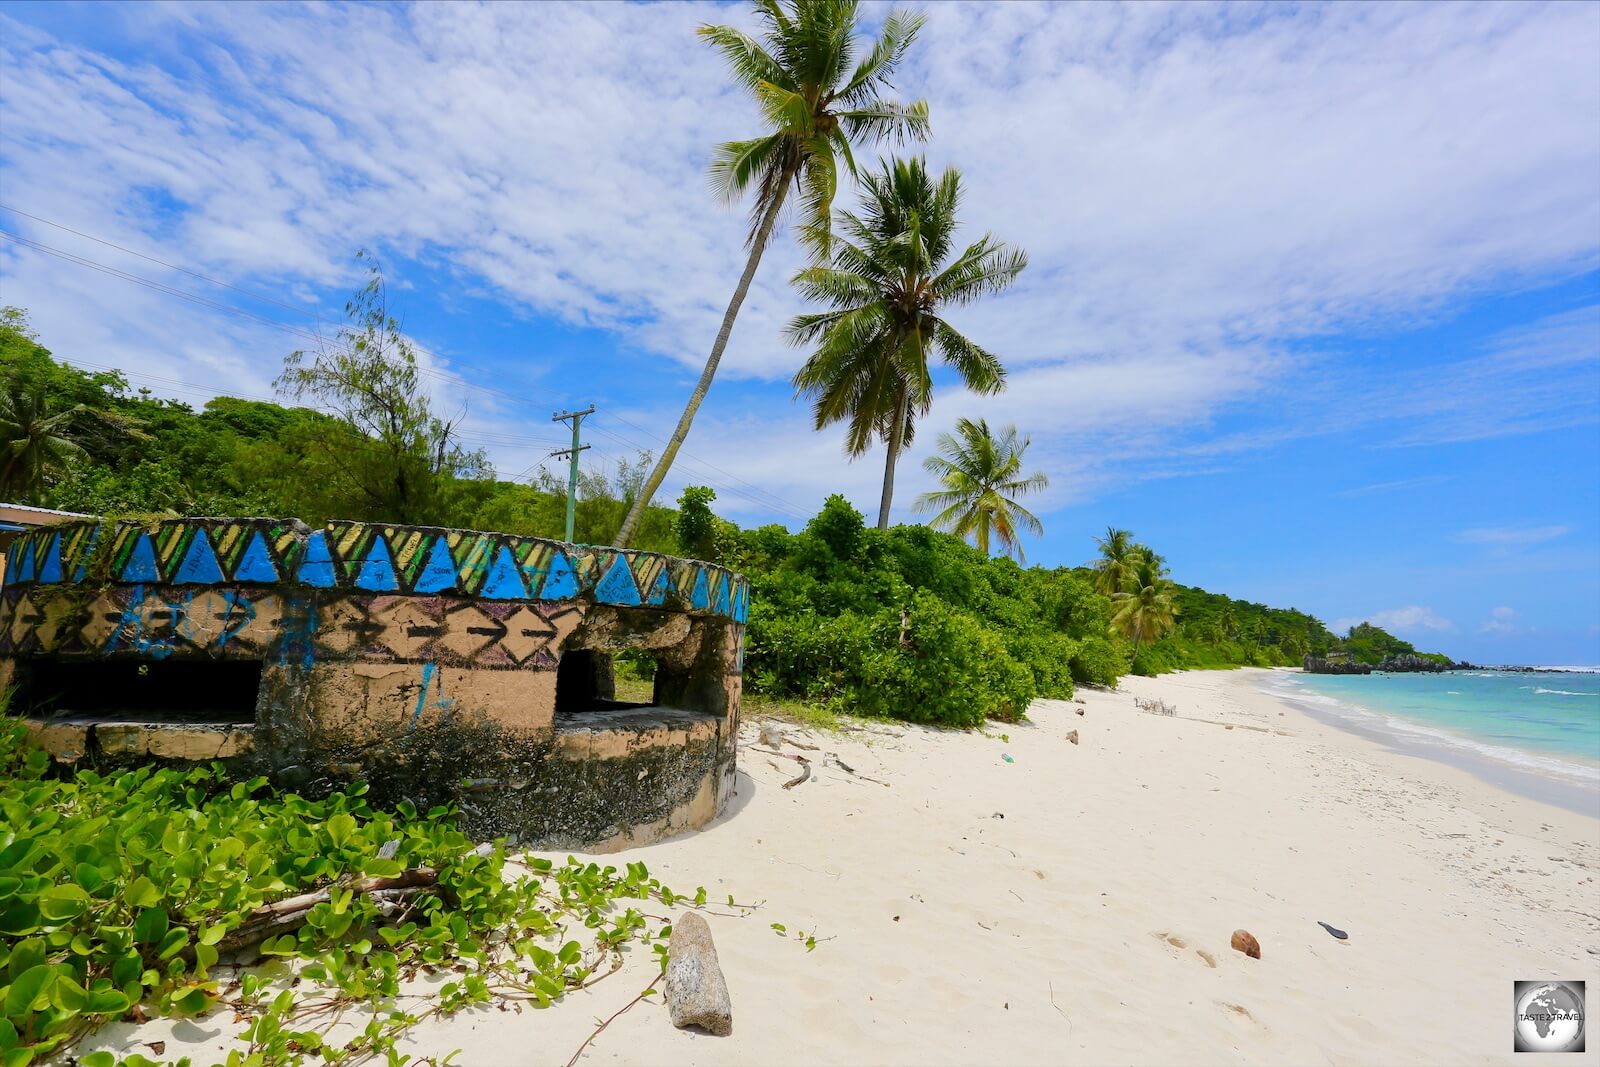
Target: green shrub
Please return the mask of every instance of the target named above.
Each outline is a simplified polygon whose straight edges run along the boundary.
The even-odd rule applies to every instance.
[[[1074,693],[1074,680],[1072,674],[1072,661],[1079,653],[1081,643],[1062,634],[1043,630],[1007,631],[1005,645],[1011,657],[1025,666],[1032,674],[1036,695],[1056,699],[1069,699]]]
[[[1070,663],[1071,676],[1075,683],[1110,687],[1116,686],[1118,677],[1128,671],[1128,661],[1126,656],[1107,635],[1092,635],[1082,639]]]

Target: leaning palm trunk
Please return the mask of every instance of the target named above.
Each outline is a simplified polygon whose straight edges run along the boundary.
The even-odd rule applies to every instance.
[[[895,475],[898,457],[903,445],[905,424],[909,399],[908,392],[902,387],[894,415],[894,422],[887,445],[887,452],[884,478],[880,502],[880,512],[877,525],[879,530],[887,530],[892,501]]]
[[[782,208],[788,189],[795,176],[796,167],[791,165],[786,171],[772,202],[755,235],[747,262],[728,305],[703,371],[671,437],[650,475],[636,495],[615,540],[616,547],[628,547],[646,509],[671,467],[690,429],[695,416],[713,381],[739,311],[745,299]]]

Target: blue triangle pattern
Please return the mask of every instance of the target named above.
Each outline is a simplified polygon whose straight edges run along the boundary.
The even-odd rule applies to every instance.
[[[650,605],[655,606],[662,605],[670,593],[672,589],[667,567],[663,566],[651,586],[646,602]]]
[[[625,556],[619,553],[615,558],[604,576],[595,588],[596,601],[606,603],[627,606],[637,606],[642,604],[637,585]]]
[[[103,525],[97,525],[90,535],[88,541],[80,555],[80,561],[76,569],[72,581],[77,582],[82,582],[86,576],[88,564],[103,528]]]
[[[438,593],[457,588],[458,576],[455,562],[450,552],[446,537],[441,535],[435,538],[424,565],[413,586],[413,591],[417,593]]]
[[[705,568],[699,568],[690,599],[690,607],[695,610],[708,610],[710,603],[710,596],[707,585]]]
[[[735,595],[732,615],[735,622],[743,624],[747,621],[748,615],[749,591],[748,583],[741,583],[738,587]]]
[[[258,529],[251,536],[235,570],[234,580],[240,582],[277,582],[279,575],[261,533]]]
[[[719,574],[716,579],[717,585],[717,591],[714,612],[723,615],[730,614],[729,596],[731,581],[731,576],[724,574]]]
[[[388,547],[382,534],[375,536],[366,558],[360,565],[353,580],[355,586],[365,590],[377,592],[395,591],[400,587]]]
[[[484,583],[479,595],[486,599],[507,600],[528,598],[528,592],[509,546],[501,545],[486,575]]]
[[[148,534],[140,532],[119,577],[122,582],[143,583],[159,582],[160,578],[153,545]]]
[[[304,554],[296,573],[296,580],[301,583],[315,587],[328,588],[336,585],[336,577],[332,555],[327,543],[325,532],[320,529],[311,533],[306,542]]]
[[[577,576],[566,553],[558,550],[552,558],[549,570],[544,582],[541,595],[545,599],[567,599],[576,595],[578,591]]]
[[[52,536],[42,564],[38,568],[37,581],[41,583],[58,583],[62,581],[63,571],[60,550],[60,533]]]
[[[201,527],[196,529],[173,580],[177,584],[215,584],[223,581],[223,574],[206,530]]]
[[[31,539],[26,539],[21,542],[21,547],[14,562],[14,573],[13,582],[19,583],[33,580],[35,574],[34,545]]]

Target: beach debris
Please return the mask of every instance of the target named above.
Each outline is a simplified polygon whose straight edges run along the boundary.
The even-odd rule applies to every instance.
[[[1004,762],[1009,763],[1013,763],[1016,761],[1008,754],[1002,754],[1002,758]]]
[[[855,768],[845,763],[835,755],[829,754],[833,761],[838,767],[854,777],[860,778],[861,780],[881,785],[887,788],[890,787],[890,783],[881,780],[870,776],[859,773]]]
[[[781,748],[784,741],[783,731],[777,725],[770,723],[765,723],[760,726],[759,737],[759,743],[775,749]]]
[[[1233,932],[1230,943],[1232,948],[1243,953],[1252,958],[1261,959],[1261,948],[1256,938],[1246,930],[1238,929]],[[676,936],[676,929],[673,935]]]
[[[668,950],[668,962],[665,972],[665,995],[672,1024],[679,1029],[697,1026],[714,1035],[725,1036],[732,1032],[732,1013],[730,996],[718,960],[709,926],[703,917],[693,912],[685,912],[674,922]]]
[[[1075,729],[1066,733],[1066,740],[1075,745],[1079,745],[1079,732]]]
[[[785,790],[791,789],[807,781],[811,775],[811,762],[803,756],[792,756],[790,757],[801,764],[801,773],[795,778],[788,781],[782,785]]]
[[[1086,713],[1084,709],[1080,708],[1075,710],[1075,714],[1078,716],[1084,716]]]
[[[1330,935],[1339,940],[1344,941],[1348,939],[1348,934],[1344,931],[1319,920],[1318,925],[1325,929]]]
[[[792,738],[788,738],[787,743],[794,747],[814,751],[820,751],[819,746],[810,744],[795,740]]]
[[[1003,812],[996,811],[992,814],[992,818],[1000,819],[1004,820],[1005,816]]]
[[[1176,715],[1178,708],[1174,705],[1168,705],[1164,701],[1155,699],[1145,700],[1135,697],[1134,701],[1136,708],[1149,713],[1171,717]]]

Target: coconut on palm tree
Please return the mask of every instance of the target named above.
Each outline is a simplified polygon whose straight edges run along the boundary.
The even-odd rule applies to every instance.
[[[892,11],[873,46],[859,58],[857,0],[759,0],[755,8],[764,27],[758,39],[730,26],[702,26],[698,32],[724,56],[736,83],[756,98],[768,130],[760,136],[719,145],[711,167],[713,184],[726,200],[735,201],[754,188],[746,263],[729,302],[702,373],[664,451],[634,499],[615,541],[625,547],[680,449],[716,373],[737,316],[792,187],[801,190],[807,234],[825,252],[840,167],[855,175],[852,143],[925,138],[929,128],[926,102],[906,104],[885,97],[895,70],[922,26],[923,18]]]
[[[829,262],[800,271],[793,282],[807,298],[829,305],[830,310],[797,316],[788,327],[792,342],[817,346],[792,380],[798,392],[811,397],[816,428],[847,421],[846,452],[856,458],[880,439],[888,446],[877,527],[887,529],[898,457],[914,433],[916,419],[928,411],[932,397],[931,360],[936,354],[971,390],[988,395],[1004,388],[1005,371],[998,358],[955,329],[945,318],[949,311],[1008,288],[1027,264],[1026,254],[986,235],[957,254],[954,240],[962,191],[959,171],[948,167],[935,181],[921,158],[887,160],[879,173],[864,176],[861,214],[842,213]]]
[[[62,434],[66,425],[82,408],[74,407],[52,414],[48,413],[43,388],[28,389],[20,387],[0,392],[0,496],[11,499],[40,490],[49,478],[64,471],[72,460],[84,455],[85,450]]]
[[[1023,457],[1030,441],[1009,424],[995,436],[985,421],[960,418],[956,435],[941,433],[939,440],[940,455],[930,457],[923,463],[926,470],[938,477],[943,489],[923,494],[914,505],[918,512],[938,511],[929,524],[964,538],[970,537],[985,556],[990,552],[991,537],[998,540],[1001,551],[1025,561],[1017,531],[1022,528],[1036,535],[1043,533],[1041,521],[1014,499],[1047,488],[1049,479],[1043,472],[1022,475]]]
[[[1158,639],[1175,625],[1178,608],[1174,600],[1171,581],[1167,580],[1165,569],[1159,557],[1140,550],[1133,558],[1123,589],[1112,596],[1116,607],[1111,622],[1113,628],[1133,642],[1133,652],[1136,657],[1140,645]]]
[[[1095,539],[1101,557],[1094,562],[1096,574],[1095,584],[1097,591],[1111,597],[1122,591],[1131,575],[1134,561],[1139,554],[1138,546],[1133,542],[1131,531],[1108,526],[1105,537]]]

